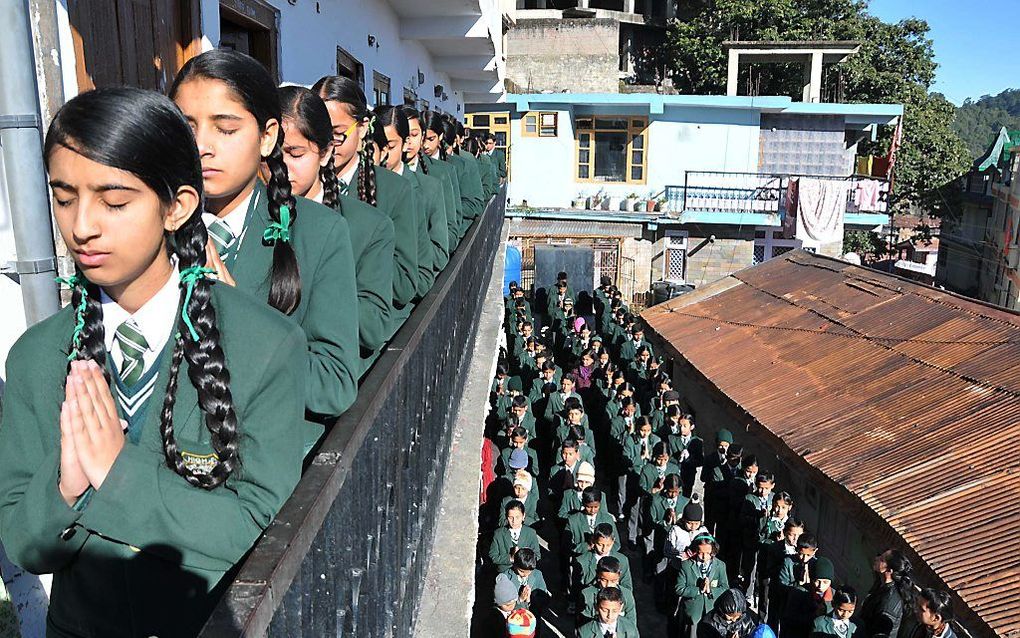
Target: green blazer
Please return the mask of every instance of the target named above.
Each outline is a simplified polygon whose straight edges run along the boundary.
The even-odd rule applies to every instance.
[[[711,583],[711,595],[707,596],[701,592],[700,582],[702,577],[695,560],[682,560],[675,587],[675,592],[680,599],[678,611],[682,620],[691,623],[696,624],[708,613],[713,609],[716,601],[729,587],[725,563],[717,558],[712,560],[707,578]]]
[[[586,551],[579,556],[576,560],[578,566],[577,573],[577,577],[582,586],[587,586],[593,583],[597,575],[597,564],[600,559],[593,551]],[[620,587],[627,590],[633,591],[633,580],[629,564],[629,560],[626,556],[619,552],[619,548],[615,548],[607,555],[617,558],[621,566],[620,579]]]
[[[541,555],[541,550],[537,533],[530,527],[524,524],[518,542],[514,544],[508,527],[501,527],[495,531],[489,550],[489,559],[499,573],[511,568],[512,560],[509,555],[510,551],[513,547],[527,547],[534,550],[538,559]]]
[[[588,550],[591,534],[587,520],[587,516],[582,510],[568,516],[565,531],[564,547],[572,547],[575,554],[581,554]],[[604,523],[611,525],[614,535],[614,550],[618,550],[620,546],[620,536],[617,530],[615,518],[608,511],[608,502],[604,501],[594,520],[594,526]]]
[[[496,148],[491,153],[490,158],[493,159],[497,169],[497,175],[501,181],[507,179],[507,169],[506,154],[502,149]]]
[[[476,157],[483,186],[483,191],[486,200],[491,199],[498,188],[498,178],[494,167],[489,156],[483,153]]]
[[[478,169],[477,161],[470,157],[465,153],[461,155],[451,153],[446,161],[454,165],[457,171],[460,184],[462,207],[462,215],[461,224],[457,231],[458,237],[462,237],[473,220],[481,214],[485,206],[485,201],[480,173]]]
[[[362,366],[359,375],[391,335],[391,310],[394,248],[395,234],[392,221],[379,210],[353,197],[340,195],[340,213],[348,223],[354,256],[358,305],[359,342]]]
[[[67,634],[97,636],[194,636],[218,600],[210,592],[270,523],[300,478],[304,442],[312,425],[304,422],[304,389],[308,372],[306,337],[297,326],[263,302],[227,285],[213,285],[212,298],[230,377],[230,390],[238,420],[241,466],[224,485],[210,491],[193,487],[167,467],[163,454],[159,420],[171,361],[172,338],[163,354],[155,386],[141,424],[139,443],[126,442],[101,488],[74,509],[66,504],[58,492],[60,442],[59,417],[67,366],[68,347],[74,322],[71,306],[29,329],[12,348],[7,365],[8,377],[0,426],[0,536],[10,560],[33,573],[54,573],[49,619]],[[180,451],[200,456],[212,453],[209,434],[184,362],[180,366],[173,424]]]
[[[588,585],[582,590],[581,595],[583,605],[583,609],[580,614],[588,621],[596,620],[595,601],[600,588],[596,585]],[[632,591],[624,587],[620,587],[623,599],[623,609],[621,615],[625,617],[636,624],[637,623],[636,604]]]
[[[459,240],[458,231],[463,222],[464,212],[461,195],[459,175],[456,168],[453,164],[425,156],[422,160],[428,167],[429,175],[440,177],[444,184],[444,194],[447,199],[448,245],[451,255]]]
[[[539,520],[537,515],[538,495],[538,487],[533,487],[529,492],[524,502],[525,512],[524,524],[528,526],[533,526]],[[518,500],[515,496],[511,495],[503,498],[500,504],[498,524],[501,528],[507,525],[505,507],[513,500]]]
[[[357,307],[355,264],[348,222],[334,211],[313,201],[297,197],[297,219],[291,231],[291,243],[296,254],[302,282],[301,301],[290,317],[302,327],[306,334],[310,368],[305,391],[307,409],[316,414],[334,416],[342,414],[355,400],[361,368],[358,345],[359,325],[353,314],[343,321],[337,321],[337,309]],[[248,228],[240,244],[235,261],[228,267],[239,288],[263,302],[268,298],[274,248],[263,244],[262,236],[269,223],[268,198],[260,181],[256,187],[261,193]]]
[[[834,619],[830,616],[821,616],[814,620],[812,629],[810,634],[810,638],[823,638],[831,636],[838,638],[852,638],[856,630],[856,625],[852,622],[849,623],[849,630],[844,636],[837,633],[835,629]]]
[[[652,461],[648,461],[641,469],[638,476],[640,488],[647,494],[652,495],[651,491],[659,478],[659,471]],[[680,474],[680,466],[671,458],[665,467],[665,472],[664,476],[671,474]]]
[[[395,309],[401,310],[416,296],[418,276],[418,204],[412,185],[409,180],[381,167],[375,167],[377,194],[377,208],[385,213],[393,223],[395,234],[392,302]],[[360,165],[351,179],[351,188],[356,187]]]
[[[423,215],[419,219],[420,228],[419,253],[419,283],[421,287],[417,293],[422,297],[432,288],[437,274],[449,261],[449,244],[446,202],[443,195],[442,183],[439,178],[412,171],[406,167],[404,175],[414,182],[418,195],[418,201],[423,210]]]
[[[618,617],[615,638],[640,638],[636,622],[626,616],[622,615]],[[576,631],[576,638],[603,638],[604,634],[600,629],[598,621],[594,620],[579,627]]]

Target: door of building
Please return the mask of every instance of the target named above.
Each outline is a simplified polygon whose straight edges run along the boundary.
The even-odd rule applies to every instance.
[[[76,72],[79,93],[95,88],[126,85],[150,89],[165,93],[177,72],[187,60],[200,52],[200,29],[199,0],[67,0],[67,6],[75,52]]]

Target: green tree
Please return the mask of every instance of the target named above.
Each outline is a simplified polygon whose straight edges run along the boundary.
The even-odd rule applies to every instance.
[[[1020,89],[1009,89],[995,96],[984,95],[976,101],[968,99],[957,111],[953,125],[954,129],[965,142],[972,156],[976,159],[985,153],[1003,126],[1010,130],[1020,130]]]
[[[908,201],[939,214],[949,182],[966,171],[970,160],[967,148],[951,127],[956,108],[941,95],[929,93],[937,68],[927,22],[911,18],[891,25],[868,13],[865,0],[703,0],[670,26],[667,42],[668,53],[675,85],[681,93],[719,94],[725,91],[727,60],[721,44],[727,40],[860,40],[861,51],[828,70],[827,81],[842,101],[862,103],[899,103],[905,106],[903,142],[897,162],[895,202]],[[800,66],[769,65],[744,70],[739,81],[761,95],[792,95],[802,79]],[[877,144],[864,146],[861,151],[884,155],[888,150],[893,131],[884,131]]]

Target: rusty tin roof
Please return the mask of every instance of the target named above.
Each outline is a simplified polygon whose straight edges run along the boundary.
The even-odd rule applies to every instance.
[[[898,533],[959,598],[999,636],[1020,636],[1020,463],[1014,447],[1020,440],[1020,318],[1018,314],[880,272],[796,250],[642,313],[650,328],[724,394],[818,470],[857,496]]]

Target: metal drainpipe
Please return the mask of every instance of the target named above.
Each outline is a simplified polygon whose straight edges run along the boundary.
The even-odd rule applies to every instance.
[[[28,4],[27,0],[0,1],[0,24],[6,25],[8,35],[0,49],[0,76],[3,86],[0,92],[0,137],[13,224],[17,257],[16,265],[25,306],[26,322],[30,326],[57,312],[60,308],[58,287],[54,279],[57,272],[51,224],[48,190],[42,152],[41,120]]]

